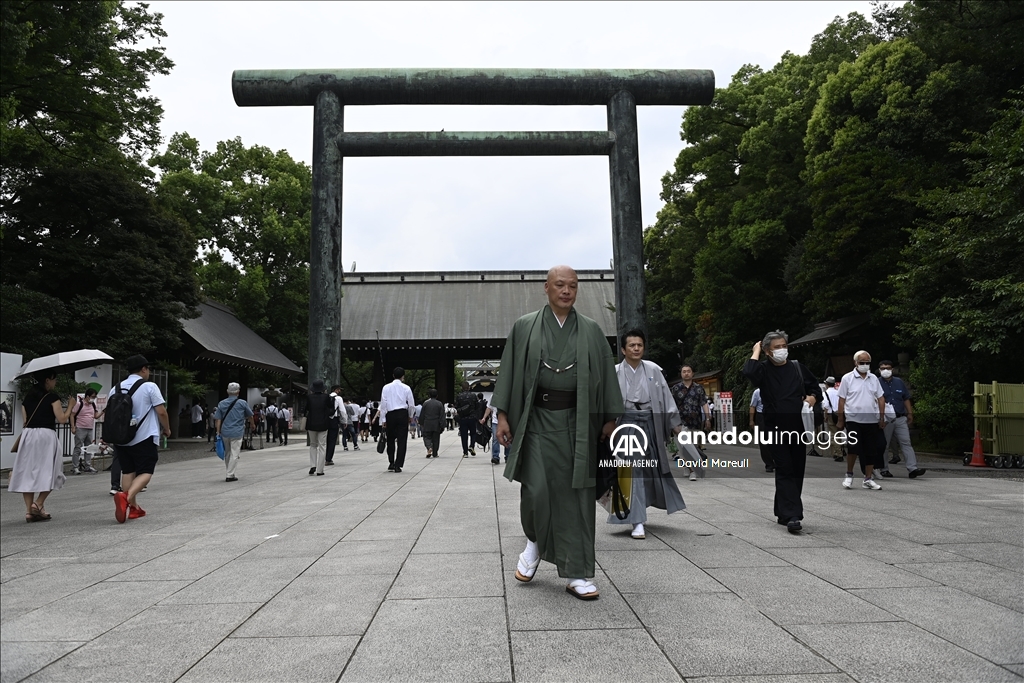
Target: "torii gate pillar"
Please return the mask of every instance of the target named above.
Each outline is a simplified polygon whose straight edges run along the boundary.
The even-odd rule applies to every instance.
[[[636,106],[641,105],[709,105],[714,94],[714,73],[704,70],[389,69],[315,71],[235,71],[232,76],[233,97],[239,106],[314,106],[313,177],[311,227],[310,284],[309,377],[334,382],[340,377],[340,326],[342,265],[342,165],[344,156],[420,156],[605,155],[609,156],[615,280],[617,335],[635,327],[646,332],[641,210]],[[395,105],[399,104],[530,105],[605,105],[608,112],[608,131],[461,133],[343,133],[344,105]]]

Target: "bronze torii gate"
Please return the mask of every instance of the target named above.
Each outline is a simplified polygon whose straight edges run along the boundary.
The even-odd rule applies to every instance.
[[[232,75],[233,98],[238,106],[314,106],[310,275],[309,377],[335,381],[341,375],[340,326],[342,267],[342,173],[344,156],[462,156],[605,155],[609,156],[617,333],[633,328],[645,329],[642,229],[636,107],[640,105],[709,105],[714,95],[714,73],[709,70],[403,69],[351,69],[347,70],[237,70]],[[344,105],[410,105],[414,104],[481,105],[607,105],[608,131],[536,132],[452,132],[344,133],[343,112]]]

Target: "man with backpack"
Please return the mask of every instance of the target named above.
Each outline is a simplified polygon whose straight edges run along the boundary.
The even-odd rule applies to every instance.
[[[268,444],[272,444],[277,440],[278,417],[278,409],[276,405],[269,402],[264,412],[266,424],[267,440]]]
[[[156,384],[150,381],[150,362],[144,357],[136,354],[125,361],[128,377],[113,388],[109,394],[105,411],[104,440],[114,445],[114,461],[120,471],[120,490],[115,493],[115,519],[120,523],[145,516],[146,512],[137,503],[137,496],[150,482],[157,462],[160,435],[169,436],[171,432],[165,400]]]
[[[459,433],[464,457],[475,456],[474,441],[476,432],[478,404],[477,396],[470,391],[470,384],[463,380],[462,387],[462,392],[457,395],[455,401],[455,406],[459,428]]]

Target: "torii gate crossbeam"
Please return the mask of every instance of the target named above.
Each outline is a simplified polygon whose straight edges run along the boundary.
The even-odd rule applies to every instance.
[[[237,106],[314,106],[310,283],[309,377],[335,381],[340,375],[340,319],[343,270],[341,258],[343,157],[348,156],[502,156],[529,155],[608,155],[610,175],[617,333],[633,328],[645,329],[642,229],[636,107],[640,105],[709,105],[714,95],[714,73],[707,70],[405,69],[353,69],[345,70],[276,70],[234,71],[231,85]],[[608,114],[608,131],[469,133],[344,133],[344,105],[401,105],[405,104],[490,105],[606,105]]]

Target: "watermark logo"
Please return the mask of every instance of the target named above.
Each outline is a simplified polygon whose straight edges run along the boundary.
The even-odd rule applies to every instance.
[[[631,458],[645,456],[649,445],[647,433],[639,426],[632,424],[621,424],[613,430],[610,439],[611,454],[615,458]]]

